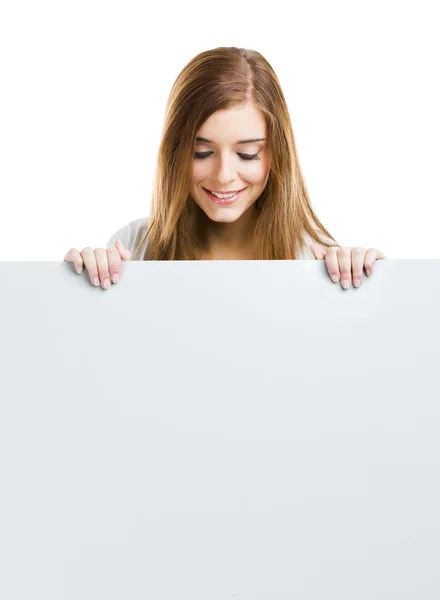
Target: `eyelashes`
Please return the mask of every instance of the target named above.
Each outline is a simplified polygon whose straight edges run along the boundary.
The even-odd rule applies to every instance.
[[[238,153],[238,154],[242,159],[247,161],[250,160],[260,160],[259,156],[258,155],[259,153],[253,155]],[[212,152],[206,151],[208,152],[204,152],[194,153],[194,158],[201,159],[205,158],[212,154]]]

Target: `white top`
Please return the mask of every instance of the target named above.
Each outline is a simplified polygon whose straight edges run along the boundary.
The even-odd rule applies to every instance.
[[[110,238],[107,243],[107,247],[115,245],[117,239],[119,238],[124,245],[132,254],[131,259],[132,261],[141,260],[145,252],[148,240],[146,239],[136,254],[133,254],[133,251],[139,243],[146,230],[148,216],[131,221],[125,226],[116,231]],[[308,246],[310,244],[315,242],[306,234],[301,254],[298,259],[316,259]],[[335,242],[328,240],[333,244]]]

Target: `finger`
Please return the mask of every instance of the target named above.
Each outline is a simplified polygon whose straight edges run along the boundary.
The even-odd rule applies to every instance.
[[[73,263],[76,270],[78,274],[82,273],[83,269],[83,259],[79,251],[75,248],[71,248],[68,252],[64,258],[64,261]]]
[[[108,267],[111,281],[114,283],[118,283],[120,279],[121,263],[121,257],[119,252],[116,247],[112,246],[106,249],[107,255]]]
[[[341,278],[341,284],[344,289],[348,289],[350,286],[352,281],[351,264],[351,255],[350,248],[342,247],[337,247],[337,256],[339,265],[339,269]]]
[[[100,284],[96,259],[95,254],[92,248],[86,247],[81,251],[81,255],[83,259],[89,275],[92,285],[99,286]]]
[[[131,256],[131,252],[123,245],[120,239],[118,239],[115,246],[119,252],[120,255],[122,260],[129,260]]]
[[[328,272],[332,280],[335,282],[339,281],[340,277],[340,272],[337,252],[339,248],[338,246],[332,246],[327,249],[325,260]]]
[[[320,245],[316,244],[310,244],[309,247],[314,255],[315,259],[320,260],[324,259],[326,255],[326,251]]]
[[[373,265],[376,260],[381,260],[386,258],[383,252],[375,248],[371,248],[367,250],[364,261],[364,265],[367,276],[371,276],[373,273]]]
[[[353,283],[354,287],[360,287],[363,281],[363,272],[364,260],[366,253],[365,248],[359,247],[355,247],[351,249],[351,259],[352,269]]]
[[[107,249],[102,248],[95,248],[94,252],[96,259],[97,267],[100,281],[101,285],[104,289],[108,289],[111,284],[109,267],[108,256],[107,250],[111,249],[115,250],[114,246]]]

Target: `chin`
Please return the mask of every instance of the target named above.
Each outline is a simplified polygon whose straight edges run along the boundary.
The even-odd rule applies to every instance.
[[[237,215],[230,216],[229,218],[221,216],[215,217],[216,216],[213,217],[208,215],[211,221],[212,221],[220,223],[231,223],[237,221],[237,220],[241,215],[235,216]]]
[[[240,217],[242,213],[234,209],[228,208],[228,210],[221,209],[220,211],[204,211],[207,216],[214,222],[222,222],[227,223],[236,221]]]

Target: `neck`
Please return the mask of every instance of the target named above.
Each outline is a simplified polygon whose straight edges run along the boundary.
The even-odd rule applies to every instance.
[[[256,214],[255,206],[253,205],[238,219],[234,222],[230,223],[217,222],[210,220],[202,210],[201,215],[200,224],[203,229],[204,233],[205,242],[208,252],[238,252],[248,250],[252,245]]]

